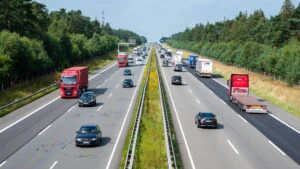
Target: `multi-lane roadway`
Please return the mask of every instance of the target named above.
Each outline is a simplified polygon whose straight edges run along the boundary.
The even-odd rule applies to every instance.
[[[237,106],[227,101],[227,92],[224,80],[205,78],[200,78],[195,74],[195,70],[190,68],[185,64],[182,72],[174,72],[172,67],[161,67],[163,77],[169,97],[169,102],[171,106],[173,119],[181,153],[182,160],[185,168],[198,169],[202,168],[209,169],[231,168],[256,169],[281,169],[285,168],[294,169],[300,169],[300,134],[297,130],[293,130],[267,114],[247,114],[239,110]],[[196,114],[201,111],[210,111],[217,115],[218,123],[218,129],[207,129],[197,128],[194,122]],[[171,85],[171,77],[174,75],[180,75],[183,79],[183,85]],[[161,64],[163,59],[159,59]]]
[[[0,124],[0,169],[49,169],[62,168],[66,169],[71,168],[81,169],[90,168],[98,168],[105,169],[118,168],[120,162],[122,149],[133,110],[134,104],[144,68],[144,66],[130,66],[132,73],[131,77],[134,83],[134,88],[122,88],[123,72],[124,68],[118,68],[115,62],[102,69],[89,74],[89,90],[93,90],[97,96],[97,102],[96,106],[90,107],[78,107],[78,99],[60,99],[58,90],[20,109],[1,119]],[[88,123],[95,123],[99,125],[102,131],[102,135],[101,146],[86,148],[75,147],[75,133],[81,125]]]

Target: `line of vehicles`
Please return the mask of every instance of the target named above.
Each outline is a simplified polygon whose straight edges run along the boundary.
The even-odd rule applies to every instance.
[[[94,106],[97,104],[95,91],[89,90],[88,92],[88,67],[82,66],[77,66],[75,67],[71,67],[63,70],[58,80],[58,84],[60,85],[60,98],[78,98],[78,107],[90,106]],[[76,130],[75,145],[78,146],[99,146],[102,134],[100,127],[96,124],[83,124],[77,132]],[[144,61],[148,54],[150,47],[148,46],[143,46],[141,47],[134,48],[134,53],[136,56],[136,60],[135,65],[143,65]],[[134,65],[133,56],[124,52],[120,52],[117,57],[117,63],[118,67],[126,67]],[[127,88],[134,87],[132,78],[127,77],[122,80],[122,87]],[[132,75],[131,69],[127,68],[123,70],[123,76],[128,76]]]
[[[249,74],[231,74],[230,78],[227,82],[228,90],[228,100],[239,107],[239,109],[248,113],[267,113],[267,105],[259,101],[251,95],[249,93]],[[189,55],[188,62],[188,67],[195,70],[196,74],[200,77],[206,77],[211,78],[213,74],[213,61],[208,59],[201,58],[197,55],[191,54],[193,55]],[[182,71],[182,57],[183,51],[177,51],[169,56],[165,56],[167,51],[170,52],[170,50],[167,50],[160,46],[158,48],[158,52],[162,61],[162,66],[165,67],[172,65],[174,71]],[[217,120],[215,115],[211,112],[199,112],[195,117],[195,124],[197,124],[197,127],[212,127],[217,128]],[[175,84],[180,85],[182,84],[182,77],[179,75],[173,75],[171,79],[171,85]]]

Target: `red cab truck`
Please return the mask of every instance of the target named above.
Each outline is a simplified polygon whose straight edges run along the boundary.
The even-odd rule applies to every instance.
[[[63,70],[58,81],[58,82],[60,85],[60,95],[62,98],[71,97],[79,97],[82,93],[82,92],[87,90],[88,86],[88,67],[73,67]]]
[[[237,104],[241,110],[242,110],[248,113],[267,113],[267,109],[266,105],[260,102],[249,94],[249,78],[248,74],[231,74],[230,78],[227,82],[228,88],[228,92],[229,100],[233,103]]]
[[[117,59],[118,65],[118,67],[124,67],[128,66],[128,57],[126,53],[124,52],[120,52],[118,55]]]

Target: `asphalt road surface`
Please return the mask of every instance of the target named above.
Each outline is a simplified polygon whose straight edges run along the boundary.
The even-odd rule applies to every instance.
[[[172,110],[172,118],[174,123],[184,168],[198,169],[202,168],[209,169],[231,168],[256,169],[281,169],[285,168],[294,169],[299,169],[300,153],[300,134],[281,123],[267,114],[248,114],[241,111],[234,105],[227,101],[227,91],[224,86],[209,78],[200,78],[195,75],[195,70],[185,66],[182,72],[174,72],[172,67],[161,67],[162,71],[162,76],[164,80],[168,94],[170,106]],[[217,115],[218,125],[218,129],[197,128],[195,123],[195,115],[201,111],[210,111]],[[171,85],[171,79],[172,75],[182,75],[184,85]]]
[[[78,107],[78,99],[60,99],[58,90],[30,104],[29,104],[5,117],[0,120],[0,169],[47,169],[62,168],[66,169],[71,168],[81,169],[92,168],[118,168],[120,162],[122,150],[137,94],[144,66],[129,66],[133,73],[129,78],[133,78],[134,88],[122,88],[123,70],[126,68],[118,68],[115,62],[102,69],[89,74],[89,90],[93,90],[97,96],[97,102],[96,106],[90,107]],[[77,131],[81,125],[88,123],[98,123],[102,131],[102,138],[100,147],[75,147],[75,143],[74,139]]]

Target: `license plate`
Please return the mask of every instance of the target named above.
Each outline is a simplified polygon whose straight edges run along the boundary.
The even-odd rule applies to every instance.
[[[251,108],[258,109],[262,108],[260,107],[262,106],[251,106]]]
[[[206,122],[213,122],[210,120],[206,120]]]
[[[83,144],[90,144],[90,142],[83,142]]]

